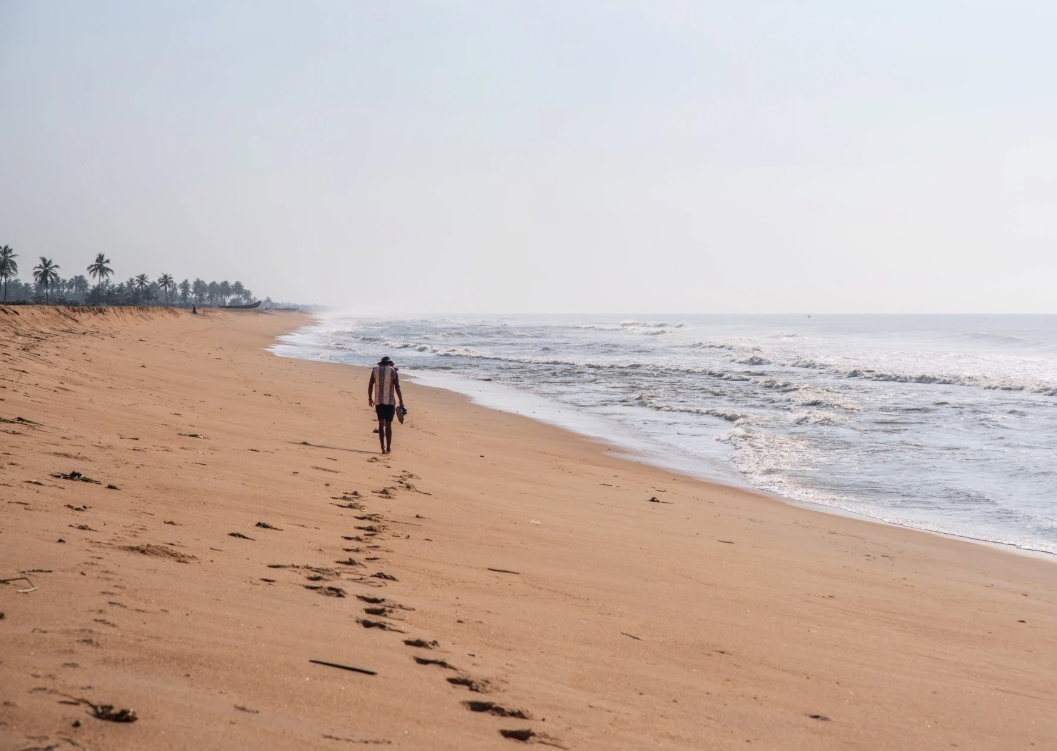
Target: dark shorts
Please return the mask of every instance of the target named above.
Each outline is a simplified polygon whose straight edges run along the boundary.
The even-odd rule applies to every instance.
[[[377,415],[380,420],[390,421],[394,420],[396,405],[385,405],[379,404],[375,406]]]

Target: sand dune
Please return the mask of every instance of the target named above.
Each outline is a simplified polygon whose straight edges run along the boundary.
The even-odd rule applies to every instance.
[[[409,421],[397,427],[392,457],[379,457],[363,369],[278,358],[263,351],[274,336],[308,321],[293,314],[110,309],[102,312],[0,306],[0,578],[28,576],[0,587],[0,746],[6,748],[171,749],[337,749],[363,744],[419,749],[515,748],[522,742],[573,748],[976,749],[1053,748],[1057,743],[1057,577],[1053,562],[925,534],[817,513],[624,460],[606,447],[531,420],[479,408],[448,392],[406,384]]]

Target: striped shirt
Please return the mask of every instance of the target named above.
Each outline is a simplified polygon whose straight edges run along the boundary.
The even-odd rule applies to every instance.
[[[394,385],[396,378],[396,372],[394,367],[388,365],[384,366],[379,366],[373,367],[373,376],[375,380],[375,404],[382,405],[393,405],[396,403],[394,397]]]

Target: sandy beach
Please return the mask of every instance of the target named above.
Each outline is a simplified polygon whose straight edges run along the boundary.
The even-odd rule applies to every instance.
[[[339,749],[362,744],[414,749],[501,749],[532,743],[572,749],[1015,749],[1057,747],[1057,568],[1053,561],[930,534],[811,511],[628,460],[609,447],[528,419],[478,407],[460,395],[406,383],[408,423],[395,427],[394,453],[379,457],[364,369],[276,357],[265,350],[276,336],[311,322],[300,314],[115,308],[107,310],[0,306],[0,579],[28,576],[0,587],[0,747],[7,749]],[[106,705],[135,711],[136,722],[98,720]]]

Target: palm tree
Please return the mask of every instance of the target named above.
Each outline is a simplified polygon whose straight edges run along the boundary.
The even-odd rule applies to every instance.
[[[210,300],[211,305],[215,306],[217,298],[219,297],[219,285],[214,281],[209,283],[207,288],[208,292],[208,296]]]
[[[33,277],[37,284],[44,288],[46,299],[46,303],[50,304],[49,287],[59,280],[59,276],[57,270],[60,267],[51,260],[41,255],[40,262],[33,270]]]
[[[135,277],[133,281],[135,287],[138,293],[137,297],[144,299],[149,303],[149,298],[146,291],[151,287],[151,282],[147,274],[143,273]]]
[[[60,276],[53,280],[53,286],[57,293],[57,301],[60,305],[65,303],[65,292],[68,281]]]
[[[105,289],[106,294],[105,296],[107,301],[114,304],[120,304],[126,301],[127,288],[125,283],[118,283],[117,285],[109,286]],[[101,287],[97,284],[97,288]]]
[[[179,286],[181,302],[185,304],[188,302],[191,294],[191,285],[188,279],[186,279],[181,282]]]
[[[231,286],[231,294],[235,297],[239,299],[240,301],[245,299],[246,290],[245,289],[240,281],[235,281]]]
[[[169,305],[169,293],[171,289],[175,289],[176,284],[173,278],[170,274],[165,273],[160,276],[157,281],[160,288],[165,291],[166,305]]]
[[[88,281],[84,275],[77,275],[69,280],[68,289],[67,290],[79,295],[86,295],[89,289]]]
[[[200,278],[197,278],[192,285],[192,293],[196,303],[201,304],[204,302],[208,293],[208,287],[205,281]]]
[[[229,282],[225,280],[220,283],[218,290],[223,304],[227,304],[229,298],[233,294],[231,286]]]
[[[129,305],[138,305],[140,301],[140,292],[137,286],[137,279],[131,276],[123,285],[124,294],[122,296],[122,302]],[[123,287],[119,283],[118,287]]]
[[[94,285],[85,297],[85,302],[92,305],[102,304],[106,302],[106,296],[109,290],[99,285]]]
[[[8,280],[17,276],[18,272],[18,265],[13,259],[17,257],[12,248],[4,244],[0,249],[0,277],[3,281],[4,287],[4,301],[6,304],[7,298]]]
[[[90,276],[96,279],[96,290],[93,295],[93,299],[98,300],[104,303],[114,300],[115,296],[113,293],[107,290],[108,281],[109,277],[113,274],[113,270],[109,267],[110,261],[103,253],[98,253],[94,262],[87,267]],[[120,302],[121,295],[116,295],[117,301]]]
[[[109,267],[110,261],[103,253],[98,253],[94,262],[87,267],[88,274],[96,279],[98,283],[105,283],[114,271]]]

